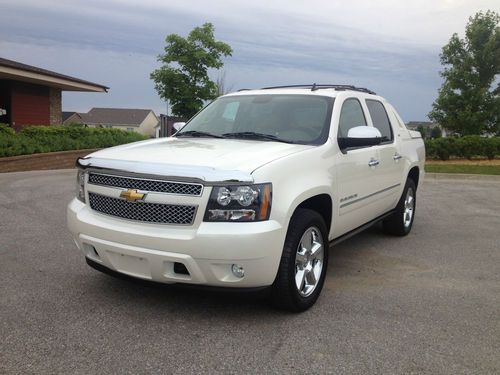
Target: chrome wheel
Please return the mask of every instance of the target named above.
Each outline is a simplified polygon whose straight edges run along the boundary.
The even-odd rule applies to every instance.
[[[295,281],[298,292],[302,297],[306,297],[312,294],[319,282],[323,268],[324,252],[324,248],[323,239],[320,230],[316,227],[309,227],[304,233],[301,238],[296,252],[295,269]]]
[[[404,207],[403,218],[404,227],[407,228],[411,225],[415,207],[415,201],[414,192],[412,188],[408,188],[404,203]]]

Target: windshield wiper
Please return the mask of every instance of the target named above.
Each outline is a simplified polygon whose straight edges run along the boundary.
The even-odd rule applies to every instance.
[[[217,135],[212,133],[194,130],[189,130],[191,131],[186,131],[177,133],[175,136],[178,137],[188,136],[193,137],[201,137],[220,138],[224,138],[223,136]]]
[[[262,133],[247,131],[243,132],[225,133],[221,135],[226,138],[239,138],[244,139],[265,140],[274,141],[286,143],[294,143],[292,142],[281,139],[274,135]]]

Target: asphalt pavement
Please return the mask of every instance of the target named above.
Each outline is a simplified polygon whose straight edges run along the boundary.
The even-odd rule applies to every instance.
[[[500,181],[429,179],[418,189],[416,218],[412,232],[405,238],[389,237],[374,227],[331,249],[329,270],[321,297],[313,308],[299,315],[275,310],[257,295],[224,294],[167,287],[156,287],[114,278],[91,269],[77,250],[66,228],[65,207],[74,194],[75,171],[64,170],[0,174],[0,374],[279,374],[500,374]]]

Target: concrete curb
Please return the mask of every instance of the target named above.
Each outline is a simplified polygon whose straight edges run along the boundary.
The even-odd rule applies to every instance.
[[[456,180],[479,181],[485,181],[500,182],[500,175],[493,175],[473,174],[469,174],[447,173],[431,173],[425,172],[425,179],[430,180]]]

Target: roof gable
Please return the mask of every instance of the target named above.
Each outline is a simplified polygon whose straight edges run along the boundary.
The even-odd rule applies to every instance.
[[[153,111],[150,109],[138,109],[116,108],[92,108],[89,112],[80,114],[83,122],[87,124],[99,124],[122,125],[128,125],[139,126],[146,118]]]

